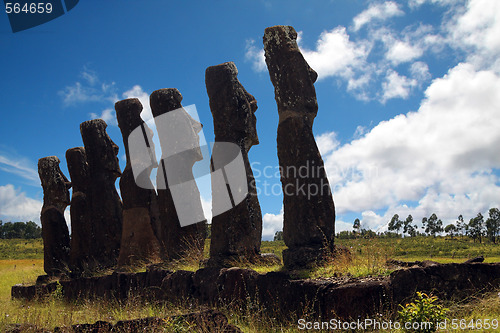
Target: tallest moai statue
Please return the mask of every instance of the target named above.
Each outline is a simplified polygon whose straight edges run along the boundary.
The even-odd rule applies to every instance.
[[[313,136],[312,127],[318,108],[314,84],[318,74],[307,64],[296,43],[297,34],[292,26],[275,26],[266,29],[263,38],[266,62],[272,83],[275,89],[275,99],[278,107],[279,121],[277,139],[277,146],[284,201],[284,221],[283,234],[285,243],[289,248],[283,252],[284,265],[290,268],[307,266],[321,259],[325,253],[333,249],[335,210],[329,183],[324,168],[324,164]]]

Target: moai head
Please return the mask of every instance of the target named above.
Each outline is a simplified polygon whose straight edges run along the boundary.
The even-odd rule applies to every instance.
[[[317,73],[308,65],[300,51],[296,42],[297,34],[294,28],[290,26],[273,26],[265,29],[265,33],[263,38],[266,62],[269,70],[270,78],[275,88],[275,97],[280,115],[280,122],[282,117],[295,116],[294,112],[302,114],[312,121],[316,115],[318,108],[314,84],[317,78]]]
[[[127,144],[126,140],[128,135],[135,129],[141,125],[143,121],[140,115],[143,109],[141,102],[136,98],[131,98],[116,102],[115,105],[116,115],[119,127],[123,135],[124,143]]]
[[[162,158],[171,157],[177,155],[182,155],[185,159],[193,162],[202,160],[203,156],[201,151],[198,133],[202,130],[202,124],[197,121],[190,116],[181,105],[182,96],[178,90],[174,88],[155,90],[150,96],[150,104],[153,116],[154,116],[160,143],[162,150]]]
[[[106,132],[107,125],[103,119],[95,119],[93,120],[85,121],[80,125],[80,129],[85,148],[90,171],[92,173],[109,172],[113,174],[118,178],[121,174],[119,163],[117,156],[119,148],[111,139]]]
[[[44,157],[38,160],[38,171],[44,194],[44,206],[54,206],[62,212],[63,212],[70,203],[69,188],[71,188],[71,184],[60,169],[59,165],[60,161],[58,157],[54,156]]]
[[[233,62],[227,62],[219,65],[213,66],[207,68],[205,78],[207,91],[210,101],[210,106],[214,121],[214,131],[217,141],[233,142],[237,143],[244,142],[244,147],[248,151],[250,147],[259,143],[256,128],[256,120],[255,113],[257,109],[257,103],[255,98],[247,92],[237,78],[238,70]]]
[[[73,192],[83,191],[84,192],[88,185],[88,165],[86,157],[85,149],[82,147],[77,147],[66,150],[66,157],[68,170],[71,178],[73,188]]]
[[[130,98],[115,103],[115,107],[118,124],[121,131],[126,152],[127,164],[131,163],[130,149],[129,144],[129,136],[133,131],[137,130],[141,131],[140,136],[145,139],[147,139],[147,143],[152,149],[154,152],[153,132],[145,123],[141,117],[141,113],[144,108],[138,98]],[[146,170],[151,171],[152,167],[156,165],[156,159],[153,161],[134,161],[134,163],[138,163],[145,162],[143,163],[153,162],[151,167]]]

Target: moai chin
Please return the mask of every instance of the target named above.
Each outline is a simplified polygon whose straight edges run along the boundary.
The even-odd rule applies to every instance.
[[[134,175],[129,148],[129,138],[132,131],[137,130],[146,135],[148,145],[151,145],[154,152],[154,144],[152,139],[153,133],[140,116],[143,107],[137,97],[116,102],[115,106],[117,121],[123,137],[127,162],[119,182],[123,205],[123,229],[120,252],[118,263],[118,267],[133,265],[137,263],[151,263],[160,261],[160,244],[155,233],[156,227],[159,222],[159,213],[156,193],[149,179],[151,171],[155,165],[150,160],[140,161],[134,160],[134,163],[143,163],[145,171],[139,175],[141,185],[150,185],[146,187],[138,187]]]
[[[70,262],[70,267],[73,273],[77,276],[84,272],[89,263],[90,247],[92,234],[91,227],[91,213],[89,203],[89,186],[90,180],[87,159],[84,147],[76,147],[66,150],[66,157],[67,165],[71,180],[73,189],[72,193],[70,209],[71,217],[71,228],[72,232],[71,239]]]
[[[42,233],[44,248],[44,270],[50,276],[56,276],[70,272],[68,266],[69,262],[70,240],[69,233],[64,214],[66,207],[70,204],[69,191],[71,184],[61,171],[59,166],[60,160],[55,156],[44,157],[38,160],[38,171],[44,193],[41,214]]]
[[[248,152],[252,146],[259,144],[256,128],[256,117],[257,103],[254,97],[246,91],[237,78],[238,70],[233,62],[228,62],[207,68],[205,78],[214,124],[215,143],[212,152],[212,201],[214,207],[223,206],[228,196],[243,188],[248,192],[243,200],[222,213],[212,217],[210,256],[209,265],[230,265],[232,260],[243,256],[252,261],[259,257],[262,232],[262,217],[257,195],[253,173],[248,158]],[[243,184],[227,184],[232,186],[218,186],[216,179],[217,175],[214,171],[225,168],[241,152],[246,175],[246,179],[242,179]],[[234,144],[236,154],[231,154],[226,143]]]
[[[89,247],[90,251],[89,255],[92,262],[90,269],[95,270],[116,266],[119,253],[122,230],[122,203],[115,186],[115,181],[121,174],[117,156],[119,147],[110,139],[106,131],[107,124],[101,119],[95,119],[81,123],[80,129],[85,148],[89,175],[88,194],[89,206],[91,217],[91,235]]]
[[[191,117],[181,105],[182,96],[178,90],[174,88],[155,90],[150,96],[150,105],[154,118],[162,152],[162,157],[158,164],[157,181],[158,202],[160,213],[161,228],[159,238],[165,250],[164,258],[168,260],[178,258],[189,252],[203,253],[204,243],[206,235],[206,222],[202,208],[200,194],[193,175],[193,164],[203,159],[198,134],[202,130],[202,125]]]
[[[335,210],[329,183],[324,168],[324,164],[313,136],[312,127],[318,108],[314,84],[318,75],[307,63],[301,53],[296,42],[297,34],[292,26],[275,26],[266,29],[263,38],[266,62],[274,89],[279,116],[277,144],[283,192],[284,216],[283,236],[288,249],[283,252],[284,263],[288,268],[305,267],[320,261],[333,249]]]

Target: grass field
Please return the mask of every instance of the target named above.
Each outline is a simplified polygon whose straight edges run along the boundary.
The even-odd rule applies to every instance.
[[[162,305],[143,303],[139,300],[131,300],[125,304],[83,301],[69,304],[62,301],[57,294],[41,302],[30,302],[10,299],[10,287],[18,283],[33,283],[38,275],[43,274],[42,244],[41,240],[0,240],[0,331],[4,331],[7,325],[15,323],[28,323],[50,329],[59,326],[66,326],[78,323],[92,323],[98,320],[115,321],[150,316],[166,316],[196,310],[188,307],[174,307],[168,304]],[[363,239],[337,240],[336,244],[343,245],[350,249],[352,255],[348,258],[342,256],[325,266],[298,273],[300,277],[309,277],[313,278],[344,275],[360,276],[375,275],[388,275],[391,271],[385,266],[385,261],[390,258],[409,261],[420,260],[434,260],[440,262],[462,262],[468,258],[484,254],[487,263],[500,261],[500,245],[474,243],[464,240],[447,240],[443,238],[419,237],[400,239]],[[246,332],[294,332],[299,331],[293,317],[289,322],[279,323],[268,315],[261,309],[254,307],[250,310],[239,312],[229,308],[223,309],[232,323],[236,324]],[[448,318],[471,320],[500,318],[500,297],[497,291],[484,295],[472,295],[468,301],[458,304],[443,304],[450,309]],[[286,247],[282,241],[275,242],[262,242],[262,252],[271,252],[281,257],[281,251]],[[199,267],[197,260],[193,259],[178,262],[178,267],[195,270]],[[280,270],[282,266],[258,267],[247,265],[261,272]]]
[[[43,244],[42,239],[32,239],[28,240],[22,239],[0,239],[0,260],[11,259],[43,259]]]

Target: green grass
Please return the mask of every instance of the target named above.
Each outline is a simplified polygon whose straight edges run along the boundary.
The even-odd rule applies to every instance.
[[[376,243],[381,248],[391,255],[392,259],[397,259],[406,261],[425,260],[432,260],[445,263],[452,262],[462,262],[466,260],[483,254],[486,262],[500,262],[500,244],[484,243],[475,243],[468,239],[450,239],[443,237],[416,237],[414,238],[402,238],[390,239],[386,238],[374,239],[363,239],[337,240],[336,244],[340,244],[359,252],[369,247],[371,243]]]
[[[42,245],[41,240],[0,240],[0,281],[0,331],[4,331],[7,324],[16,323],[29,323],[52,330],[55,326],[66,326],[78,323],[92,323],[98,320],[113,321],[151,316],[164,317],[195,310],[188,303],[184,306],[173,306],[169,304],[150,304],[134,298],[123,304],[100,301],[81,301],[77,303],[64,303],[57,295],[40,302],[32,302],[10,299],[11,286],[18,283],[34,283],[38,275],[43,274]],[[421,237],[423,238],[337,240],[335,244],[347,246],[352,254],[348,256],[339,256],[324,266],[296,273],[297,277],[322,278],[346,275],[357,277],[371,275],[388,275],[391,271],[385,266],[385,261],[390,258],[409,261],[421,260],[434,260],[440,262],[462,262],[468,258],[484,254],[487,262],[500,261],[500,245],[475,243],[464,240],[447,240],[443,238]],[[246,309],[236,309],[230,306],[221,309],[228,317],[230,321],[238,326],[245,332],[298,332],[296,321],[292,316],[283,322],[269,316],[267,311],[256,304],[250,304]],[[500,298],[497,291],[484,295],[472,295],[467,302],[443,304],[450,309],[448,318],[473,319],[500,318]],[[199,260],[208,257],[208,241],[203,255],[194,256],[188,255],[186,259],[177,261],[171,268],[195,270],[200,267]],[[286,248],[282,240],[275,242],[262,242],[261,253],[274,253],[281,258],[281,251]],[[241,261],[241,266],[252,268],[262,273],[284,269],[279,265],[260,267]]]
[[[24,239],[0,239],[0,260],[9,259],[43,259],[43,242],[41,238],[39,239],[32,239],[28,240]]]

